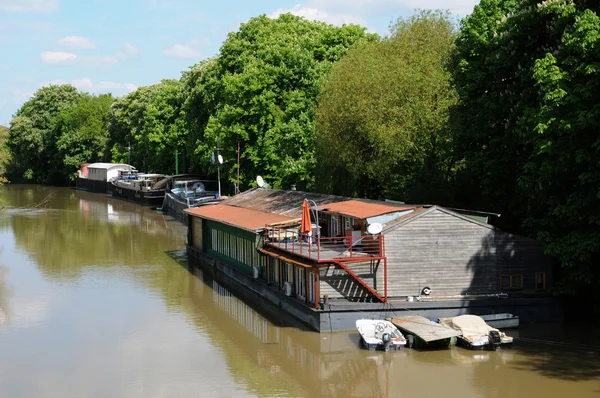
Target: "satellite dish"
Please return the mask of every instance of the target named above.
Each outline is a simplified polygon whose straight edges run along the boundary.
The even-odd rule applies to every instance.
[[[219,164],[223,164],[223,159],[222,155],[219,154],[217,158],[219,163]]]
[[[378,234],[382,232],[383,228],[382,224],[378,223],[373,223],[368,226],[367,231],[369,234],[374,235]]]
[[[259,187],[264,187],[265,183],[263,179],[259,174],[256,178],[256,181]]]

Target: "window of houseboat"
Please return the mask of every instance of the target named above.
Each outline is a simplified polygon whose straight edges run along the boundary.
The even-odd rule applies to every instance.
[[[546,288],[546,273],[544,272],[536,272],[536,279],[535,286],[536,290],[545,290]]]
[[[524,288],[523,287],[523,276],[519,274],[515,275],[501,275],[500,280],[500,288],[503,289],[510,289],[515,290]]]

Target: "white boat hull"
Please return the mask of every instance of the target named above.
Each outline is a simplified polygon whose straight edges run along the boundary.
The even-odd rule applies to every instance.
[[[406,340],[402,334],[390,321],[378,320],[361,319],[356,321],[356,326],[361,338],[361,342],[366,349],[373,350],[385,350],[383,351],[403,349],[406,344]]]

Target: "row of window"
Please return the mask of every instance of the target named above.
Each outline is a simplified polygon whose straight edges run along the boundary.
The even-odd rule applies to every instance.
[[[523,274],[506,274],[500,276],[500,289],[518,290],[523,288]],[[546,290],[546,272],[536,272],[535,277],[535,290]]]
[[[256,250],[254,241],[230,234],[219,229],[211,228],[210,231],[210,249],[218,253],[228,257],[241,263],[250,266],[260,266],[260,253]]]
[[[299,267],[294,267],[292,264],[282,261],[279,267],[280,261],[272,258],[270,260],[270,280],[272,284],[277,285],[281,280],[281,286],[284,286],[285,282],[294,283],[294,295],[305,300],[308,296],[308,302],[314,302],[315,300],[314,273],[303,268]],[[308,284],[306,284],[306,279],[308,276]]]

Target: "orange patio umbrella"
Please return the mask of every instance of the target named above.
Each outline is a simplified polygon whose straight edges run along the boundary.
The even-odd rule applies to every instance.
[[[302,206],[301,230],[301,234],[305,234],[309,233],[312,229],[310,211],[308,201],[305,199]]]

